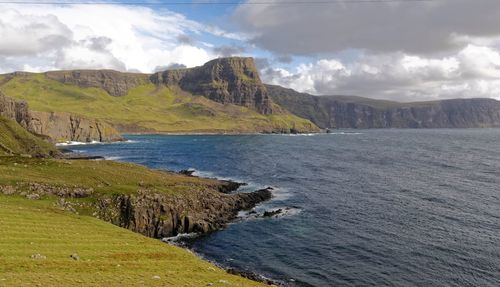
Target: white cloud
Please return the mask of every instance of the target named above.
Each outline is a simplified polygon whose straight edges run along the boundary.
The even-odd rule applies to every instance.
[[[429,100],[460,97],[464,98],[479,97],[487,97],[500,99],[500,54],[498,50],[487,47],[469,45],[456,54],[440,58],[429,58],[401,53],[392,53],[381,55],[365,55],[350,63],[344,63],[338,59],[323,59],[313,63],[299,65],[294,71],[277,68],[267,68],[262,71],[262,77],[265,82],[286,86],[300,91],[315,94],[330,95],[334,94],[355,95],[383,99],[388,99],[404,101]]]
[[[187,34],[200,35],[204,33],[211,33],[219,37],[237,38],[238,36],[213,27],[208,28],[179,14],[163,9],[153,9],[145,7],[110,5],[4,5],[0,11],[0,72],[8,72],[16,70],[30,70],[35,71],[55,69],[94,68],[105,68],[146,72],[152,72],[158,66],[166,66],[175,63],[185,65],[189,67],[199,65],[215,57],[214,53],[203,45],[198,46],[178,42],[179,37]]]

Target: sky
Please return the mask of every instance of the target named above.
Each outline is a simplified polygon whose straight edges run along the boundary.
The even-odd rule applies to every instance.
[[[264,83],[280,85],[316,95],[351,95],[399,101],[421,101],[451,98],[500,98],[500,1],[496,0],[237,0],[105,1],[68,0],[64,1],[28,1],[22,0],[6,1],[0,0],[0,73],[19,71],[39,72],[66,69],[112,69],[121,71],[150,73],[167,69],[198,66],[214,58],[233,56],[249,56],[255,59]]]

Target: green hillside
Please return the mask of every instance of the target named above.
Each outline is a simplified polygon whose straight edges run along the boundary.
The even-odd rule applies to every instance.
[[[203,261],[187,251],[143,236],[91,217],[72,214],[55,208],[50,200],[29,200],[14,196],[5,196],[0,194],[0,286],[196,286],[263,286],[265,285],[231,275],[207,262]],[[78,256],[79,260],[71,258],[74,253]]]
[[[200,96],[194,96],[178,88],[151,84],[143,84],[130,89],[126,95],[117,97],[111,96],[101,88],[85,88],[49,79],[43,74],[28,74],[24,73],[10,78],[6,75],[0,76],[0,90],[10,97],[26,100],[32,110],[51,112],[67,112],[91,118],[101,119],[110,122],[123,132],[260,132],[283,131],[287,132],[293,129],[300,131],[309,131],[316,130],[316,126],[309,121],[283,111],[268,115],[263,115],[250,108],[229,104],[221,104]]]
[[[14,121],[6,118],[0,117],[0,156],[11,155],[28,155],[36,157],[46,157],[57,154],[56,148],[34,135],[30,133]]]

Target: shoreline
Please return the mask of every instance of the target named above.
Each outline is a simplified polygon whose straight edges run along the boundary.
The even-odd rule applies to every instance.
[[[162,237],[142,235],[154,238],[167,244],[183,248],[194,254],[199,258],[216,266],[224,270],[229,274],[235,275],[257,282],[272,286],[287,286],[285,282],[272,279],[253,271],[246,271],[238,268],[225,265],[222,263],[209,259],[192,249],[189,242],[193,242],[203,237],[215,232],[221,231],[229,224],[238,222],[238,213],[242,211],[249,211],[258,205],[271,199],[275,196],[272,194],[273,188],[267,186],[267,188],[256,190],[252,192],[239,193],[248,196],[241,199],[244,203],[245,207],[241,206],[234,211],[227,217],[220,217],[221,224],[215,228],[207,231],[183,234],[181,233],[177,234],[172,237]],[[227,195],[236,195],[239,188],[248,184],[239,182],[230,179],[223,179],[216,177],[205,177],[191,174],[195,171],[188,170],[174,171],[162,169],[162,171],[174,173],[195,178],[216,180],[220,185],[218,192]],[[66,147],[67,154],[66,160],[102,160],[114,162],[114,160],[107,159],[106,156],[92,156],[76,152]],[[110,221],[100,217],[97,217],[104,221],[110,222]],[[179,237],[177,240],[169,240],[167,239]],[[135,230],[133,232],[142,233]],[[122,227],[128,229],[127,227],[121,226]],[[189,243],[187,245],[182,243]],[[174,243],[178,242],[182,244]]]

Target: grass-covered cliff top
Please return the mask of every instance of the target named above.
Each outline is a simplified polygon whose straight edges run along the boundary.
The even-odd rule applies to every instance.
[[[10,78],[6,75],[0,75],[0,90],[5,94],[10,97],[27,101],[31,110],[50,112],[67,112],[91,118],[101,119],[112,123],[123,132],[255,132],[287,131],[294,129],[301,131],[314,131],[318,129],[309,121],[285,112],[281,112],[270,115],[263,115],[252,109],[230,104],[221,104],[200,96],[194,96],[177,88],[151,84],[142,84],[130,89],[126,95],[118,97],[111,96],[103,89],[94,87],[86,88],[71,84],[66,84],[50,79],[45,74],[37,74],[23,73]]]
[[[180,194],[194,190],[201,190],[209,188],[216,188],[218,184],[217,180],[208,179],[186,176],[170,172],[150,169],[140,165],[119,162],[100,160],[75,160],[53,159],[40,159],[20,157],[8,157],[0,157],[0,185],[15,185],[20,186],[20,191],[30,183],[35,183],[58,187],[70,187],[91,188],[97,193],[127,194],[136,192],[140,188],[146,187],[157,192],[171,194]]]
[[[209,263],[203,261],[187,251],[143,236],[91,217],[73,214],[56,208],[51,200],[28,200],[20,197],[0,195],[0,286],[194,286],[263,286],[265,285],[231,275]],[[76,254],[79,261],[69,257]]]

